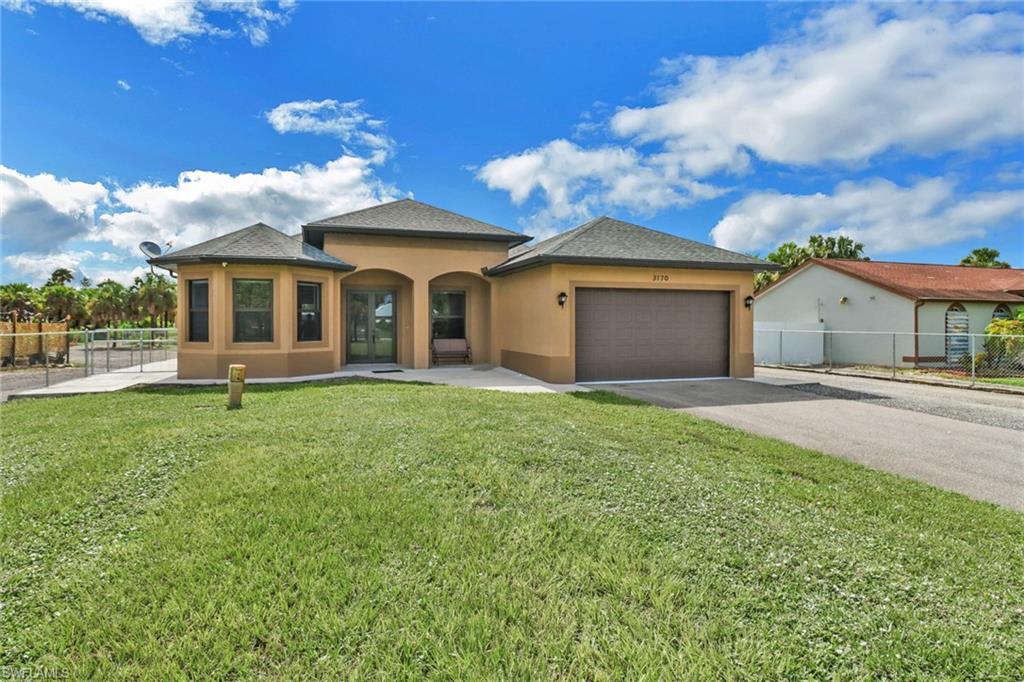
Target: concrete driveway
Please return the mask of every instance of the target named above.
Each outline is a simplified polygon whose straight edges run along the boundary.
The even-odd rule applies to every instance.
[[[721,380],[595,385],[623,395],[720,422],[912,478],[979,499],[1024,511],[1024,397],[934,386],[928,386],[780,370],[759,370],[756,380]]]

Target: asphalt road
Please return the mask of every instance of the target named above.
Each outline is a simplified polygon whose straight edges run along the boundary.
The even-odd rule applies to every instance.
[[[848,459],[870,467],[899,474],[983,500],[1024,511],[1024,396],[850,377],[841,377],[782,370],[758,370],[757,380],[720,380],[619,384],[600,386],[615,392]]]

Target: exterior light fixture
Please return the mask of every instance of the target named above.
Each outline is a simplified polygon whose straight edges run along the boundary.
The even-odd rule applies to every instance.
[[[224,261],[221,263],[223,268],[229,267],[228,266],[228,262],[226,261]]]
[[[752,307],[754,301],[754,297],[750,295],[749,295],[745,297],[744,302],[745,307],[749,309],[750,308]]]
[[[840,297],[839,302],[840,304],[844,304],[848,303],[848,299],[849,300],[847,296],[844,296]]]
[[[564,307],[568,297],[567,293],[563,291],[557,295],[557,302],[560,307]]]

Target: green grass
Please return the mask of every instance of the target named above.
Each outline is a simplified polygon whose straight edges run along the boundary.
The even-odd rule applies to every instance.
[[[1,407],[0,502],[0,665],[65,670],[72,679],[379,678],[765,679],[930,678],[1020,679],[1024,660],[1024,515],[795,447],[606,394],[530,395],[380,382],[248,388],[242,410],[226,411],[224,389],[165,389],[14,403]]]
[[[981,382],[1008,385],[1019,387],[1024,387],[1024,377],[978,377],[977,381]]]

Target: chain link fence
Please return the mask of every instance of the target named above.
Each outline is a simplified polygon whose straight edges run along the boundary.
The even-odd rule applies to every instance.
[[[980,384],[999,385],[1024,389],[1024,335],[956,334],[920,332],[878,332],[782,329],[759,329],[754,332],[755,365],[768,367],[812,369],[846,374],[913,379],[973,386]]]
[[[8,395],[102,373],[120,371],[167,371],[167,360],[176,360],[177,332],[176,328],[144,328],[140,329],[104,329],[7,333],[0,333],[0,401],[6,400]]]

